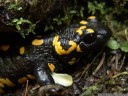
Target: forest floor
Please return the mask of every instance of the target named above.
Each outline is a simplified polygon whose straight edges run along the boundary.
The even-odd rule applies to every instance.
[[[51,94],[48,90],[46,92],[46,90],[42,92],[40,90],[41,94],[46,93],[45,94],[45,96],[99,96],[104,96],[105,94],[124,94],[128,92],[128,74],[127,69],[128,71],[128,66],[125,64],[127,63],[126,54],[123,54],[121,51],[117,50],[109,54],[108,52],[100,52],[92,61],[92,62],[86,64],[82,67],[81,68],[79,67],[75,69],[76,71],[72,73],[68,73],[73,77],[74,82],[72,86],[64,88],[61,90],[59,90],[56,94],[48,95]],[[40,96],[38,95],[39,93],[40,95],[39,90],[44,87],[41,87],[36,83],[35,82],[31,84],[29,81],[28,82],[18,89],[12,93],[5,95],[3,96]],[[106,95],[108,96],[110,95]]]

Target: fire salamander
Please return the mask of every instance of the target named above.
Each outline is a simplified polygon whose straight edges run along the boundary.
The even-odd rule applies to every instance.
[[[83,54],[89,54],[90,51],[100,49],[110,37],[112,33],[111,32],[111,31],[100,23],[95,16],[89,16],[86,21],[83,20],[78,23],[80,24],[75,24],[61,31],[51,34],[47,37],[34,39],[30,45],[26,46],[21,46],[15,51],[19,51],[14,53],[16,53],[16,54],[4,56],[0,57],[0,94],[5,93],[6,89],[12,87],[17,86],[17,84],[22,84],[26,82],[26,80],[31,79],[36,79],[39,84],[42,85],[54,84],[55,83],[51,75],[52,72],[58,72],[63,69],[70,65],[70,66],[76,63],[82,56],[86,56]],[[3,51],[9,50],[10,46],[6,45],[0,48],[5,50]]]

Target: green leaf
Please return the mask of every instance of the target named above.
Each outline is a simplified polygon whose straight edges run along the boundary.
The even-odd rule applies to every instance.
[[[23,9],[24,8],[20,7],[16,9],[19,10],[19,11]]]
[[[60,20],[56,18],[53,18],[53,22],[54,21],[58,22]]]
[[[60,21],[58,21],[57,24],[60,25],[63,23]]]
[[[45,32],[49,30],[50,29],[48,25],[46,25],[44,29]]]
[[[18,25],[16,25],[17,30],[21,30],[20,26]]]
[[[120,49],[125,52],[128,52],[128,41],[127,41],[123,43],[121,43]]]
[[[24,38],[25,38],[25,34],[22,32],[20,32],[21,36]]]
[[[20,21],[17,22],[18,26],[19,25],[23,23]]]
[[[66,17],[61,18],[61,21],[65,21],[68,20],[68,16],[64,16]]]
[[[19,20],[19,21],[24,22],[24,19],[21,17]]]
[[[76,14],[77,13],[76,10],[72,10],[68,13],[72,14]]]
[[[54,28],[51,24],[49,27],[52,31]]]
[[[83,10],[84,12],[84,8],[82,7],[81,6],[80,12],[80,16],[83,17],[84,17]]]
[[[13,19],[12,23],[13,21],[14,23],[18,21],[18,19]]]
[[[15,4],[11,4],[8,8],[8,10],[14,9],[18,6]]]
[[[52,75],[53,78],[56,84],[57,84],[67,87],[71,86],[73,83],[73,81],[72,76],[68,75],[69,74],[65,74],[57,73],[53,72]]]
[[[107,43],[107,45],[109,48],[114,50],[119,49],[119,44],[116,40],[112,39],[110,39]]]

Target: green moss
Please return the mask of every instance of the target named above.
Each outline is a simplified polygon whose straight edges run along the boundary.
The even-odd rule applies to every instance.
[[[21,37],[26,38],[24,37],[30,33],[36,34],[35,33],[34,31],[36,24],[34,24],[30,21],[22,18],[22,17],[19,19],[14,19],[8,24],[11,26],[15,27],[17,29],[17,33],[18,32],[23,36]]]

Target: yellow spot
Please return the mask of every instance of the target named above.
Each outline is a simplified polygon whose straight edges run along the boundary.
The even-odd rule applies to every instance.
[[[59,35],[55,36],[53,42],[53,46],[58,42],[59,36],[57,36]]]
[[[61,44],[60,46],[60,42],[56,42],[55,47],[56,52],[60,55],[62,55],[64,50],[63,51]]]
[[[76,58],[72,58],[71,61],[68,62],[68,64],[72,65],[76,62]]]
[[[94,16],[90,16],[86,19],[93,19],[97,17]]]
[[[78,35],[82,35],[83,33],[81,29],[77,29],[76,32],[80,34]]]
[[[22,56],[25,52],[25,47],[20,47],[19,51]]]
[[[60,55],[65,55],[71,53],[74,49],[75,51],[75,49],[77,45],[74,41],[69,41],[69,45],[71,45],[69,49],[67,51],[62,48],[61,44],[62,43],[58,41],[59,37],[60,36],[56,36],[53,41],[53,45],[55,48],[56,52]]]
[[[82,30],[86,28],[86,26],[82,26],[76,30],[77,34],[78,32],[80,36],[81,35],[83,34]]]
[[[87,29],[87,32],[92,33],[94,33],[94,30],[90,29]]]
[[[6,92],[4,90],[0,88],[0,94],[2,94]]]
[[[0,48],[0,50],[6,51],[9,50],[10,46],[11,45],[1,45]]]
[[[0,88],[4,88],[6,86],[2,83],[0,83]]]
[[[88,24],[88,22],[83,20],[79,22],[81,23],[79,24]]]
[[[71,46],[66,52],[66,54],[68,54],[72,52],[72,51],[76,49],[77,45],[75,42],[70,40],[69,42],[69,46],[70,44]]]
[[[27,77],[32,80],[35,80],[36,79],[33,75],[29,74],[28,73]]]
[[[16,86],[12,83],[14,82],[12,82],[7,78],[0,78],[0,82],[10,87]]]
[[[20,78],[18,79],[18,83],[22,84],[26,82],[28,79],[25,77]]]
[[[50,63],[48,63],[48,65],[51,71],[54,72],[55,68],[54,64]]]
[[[32,41],[32,45],[38,46],[43,44],[44,42],[44,40],[42,39],[35,39]]]
[[[82,51],[79,45],[78,45],[76,49],[77,52],[82,52]]]
[[[81,26],[80,28],[81,30],[86,28],[88,26]]]

